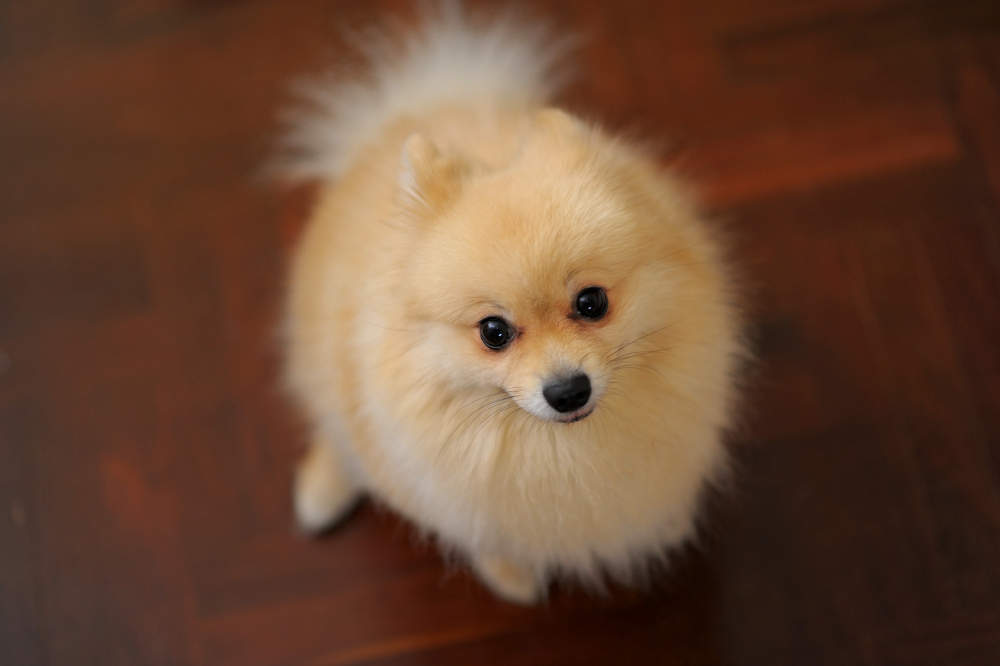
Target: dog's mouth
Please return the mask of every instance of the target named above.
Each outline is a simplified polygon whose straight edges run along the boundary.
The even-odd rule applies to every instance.
[[[595,408],[594,406],[590,406],[565,416],[555,419],[559,422],[569,424],[580,421],[588,417],[593,412]]]

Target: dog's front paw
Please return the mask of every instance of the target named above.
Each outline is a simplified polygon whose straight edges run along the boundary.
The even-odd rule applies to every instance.
[[[294,483],[294,506],[297,522],[301,530],[310,533],[315,533],[332,526],[345,516],[356,503],[361,494],[361,490],[350,476],[331,446],[317,441],[311,448],[299,465]]]
[[[522,566],[509,559],[492,555],[482,555],[473,559],[473,568],[481,580],[494,594],[508,602],[524,605],[530,605],[536,603],[543,595],[544,589],[541,582],[530,569]]]

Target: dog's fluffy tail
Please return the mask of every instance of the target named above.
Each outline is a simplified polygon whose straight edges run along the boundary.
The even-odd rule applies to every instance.
[[[360,72],[337,70],[298,84],[295,89],[300,103],[284,117],[287,127],[280,155],[273,167],[279,176],[289,180],[329,179],[338,176],[387,123],[404,116],[417,116],[442,104],[469,102],[488,104],[495,101],[545,104],[566,82],[566,69],[559,67],[573,40],[556,36],[544,25],[505,13],[488,19],[469,15],[455,2],[442,2],[427,13],[419,28],[406,30],[397,25],[352,35],[365,62]]]

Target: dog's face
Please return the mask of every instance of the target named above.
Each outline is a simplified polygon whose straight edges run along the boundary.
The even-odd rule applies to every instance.
[[[570,423],[582,420],[612,401],[642,398],[629,393],[645,390],[653,374],[625,381],[626,374],[668,351],[662,348],[677,300],[674,296],[686,277],[682,239],[674,238],[659,206],[641,187],[641,176],[597,154],[587,130],[562,114],[545,111],[527,145],[509,168],[470,174],[425,144],[409,145],[405,190],[418,195],[427,218],[418,235],[408,275],[413,316],[424,322],[422,343],[434,357],[430,369],[456,387],[498,387],[526,412],[546,421]]]

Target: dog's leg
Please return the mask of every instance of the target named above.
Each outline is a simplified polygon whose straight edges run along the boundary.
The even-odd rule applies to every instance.
[[[524,605],[535,604],[543,594],[544,589],[541,583],[530,569],[521,566],[509,559],[503,557],[491,555],[481,555],[473,558],[473,567],[484,584],[492,590],[495,595],[507,601]]]
[[[352,476],[336,447],[317,436],[298,466],[294,486],[294,510],[299,527],[305,532],[315,533],[333,525],[347,514],[361,496],[362,488]]]

